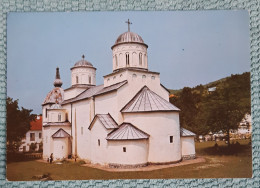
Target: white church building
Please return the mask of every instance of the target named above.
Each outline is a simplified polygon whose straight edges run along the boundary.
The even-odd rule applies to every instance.
[[[53,153],[54,160],[57,160],[70,157],[83,159],[95,164],[96,163],[113,167],[131,167],[144,166],[148,164],[165,164],[178,162],[185,158],[195,158],[195,154],[194,133],[180,127],[179,118],[179,109],[169,102],[169,92],[160,82],[160,73],[148,70],[147,46],[140,35],[130,32],[128,20],[128,31],[122,34],[116,39],[115,44],[111,47],[113,60],[113,72],[104,76],[104,84],[100,85],[96,85],[96,68],[82,56],[82,59],[75,63],[71,70],[71,87],[63,90],[58,67],[56,71],[56,78],[54,82],[54,87],[47,95],[42,105],[43,125],[43,158],[47,158]]]

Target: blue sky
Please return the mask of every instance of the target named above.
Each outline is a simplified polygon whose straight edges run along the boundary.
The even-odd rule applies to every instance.
[[[233,74],[243,73],[250,70],[249,16],[247,11],[243,10],[230,11],[195,11],[151,12],[142,11],[136,12],[88,12],[66,13],[9,13],[7,20],[7,95],[15,99],[19,99],[19,105],[29,109],[33,109],[35,113],[41,113],[41,105],[48,92],[52,89],[55,76],[55,68],[59,66],[64,89],[70,87],[70,69],[85,53],[85,59],[91,62],[97,69],[96,79],[98,85],[103,83],[103,76],[112,72],[112,54],[111,47],[119,35],[128,30],[125,22],[129,18],[132,23],[131,31],[139,34],[148,46],[148,62],[149,70],[160,72],[161,83],[169,89],[179,89],[185,86],[192,87],[201,84],[205,84]]]

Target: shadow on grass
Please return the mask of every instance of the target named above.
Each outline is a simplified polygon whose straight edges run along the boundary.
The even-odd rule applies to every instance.
[[[234,143],[229,145],[223,145],[220,146],[217,144],[216,143],[213,147],[201,148],[200,151],[201,154],[212,155],[236,155],[234,156],[241,155],[248,155],[248,151],[251,150],[251,144],[245,145],[240,145],[239,141],[238,143],[237,141],[234,145]],[[250,152],[249,152],[250,154],[252,153]]]
[[[6,162],[8,163],[15,162],[27,161],[31,161],[39,159],[43,158],[42,157],[42,153],[28,153],[24,154],[26,153],[11,152],[7,152]]]

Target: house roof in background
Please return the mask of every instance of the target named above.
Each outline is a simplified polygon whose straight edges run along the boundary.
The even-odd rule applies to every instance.
[[[31,121],[30,124],[30,130],[42,130],[42,116],[37,116],[35,120],[36,121]]]

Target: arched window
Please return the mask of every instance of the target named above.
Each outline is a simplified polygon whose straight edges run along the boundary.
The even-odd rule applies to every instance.
[[[139,53],[139,65],[142,65],[142,53]]]
[[[61,119],[61,114],[59,112],[58,116],[58,120],[60,123]]]
[[[137,76],[138,75],[134,74],[133,73],[132,78],[136,78]]]
[[[145,81],[146,77],[145,75],[142,75],[142,81]]]
[[[89,84],[91,84],[91,76],[87,77],[89,78]]]
[[[126,53],[126,65],[129,66],[129,53]]]
[[[155,76],[152,76],[151,79],[154,80],[155,80]]]
[[[76,84],[78,84],[79,78],[78,80],[78,76],[76,76]]]
[[[45,110],[45,116],[47,119],[47,107]]]
[[[116,67],[118,67],[118,59],[116,54],[115,57]]]

